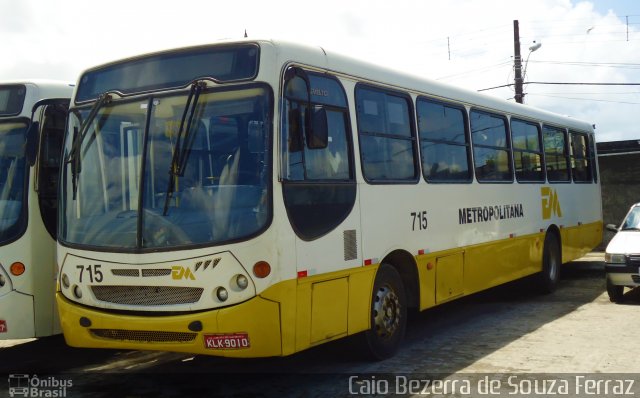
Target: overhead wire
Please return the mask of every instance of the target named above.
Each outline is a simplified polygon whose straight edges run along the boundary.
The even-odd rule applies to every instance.
[[[559,96],[543,94],[532,93],[528,93],[527,96],[537,96],[554,98],[574,100],[584,101],[597,102],[603,102],[621,104],[636,105],[640,105],[640,102],[615,101],[611,100],[597,99],[583,98],[579,98],[563,96]]]

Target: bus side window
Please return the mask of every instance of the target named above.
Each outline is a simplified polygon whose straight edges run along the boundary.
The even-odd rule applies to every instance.
[[[547,170],[547,177],[549,182],[570,182],[568,150],[567,150],[565,130],[558,128],[545,125],[543,128],[543,135],[545,158],[545,162]]]
[[[507,131],[507,123],[506,118],[500,115],[492,114],[483,111],[471,110],[471,131],[473,144],[475,171],[478,181],[483,182],[513,182],[511,160],[511,152],[509,146]]]
[[[418,179],[417,148],[416,139],[413,124],[410,98],[402,94],[387,92],[372,87],[356,86],[356,96],[360,149],[364,178],[371,182],[414,182]]]
[[[587,141],[587,135],[580,133],[570,131],[571,143],[571,153],[570,151],[573,180],[575,182],[591,182],[592,180],[589,155],[589,147]]]
[[[460,106],[447,104],[436,101],[419,98],[417,104],[418,125],[421,148],[423,175],[428,182],[471,182],[472,172],[469,166],[470,152],[470,145],[468,135],[466,110]]]
[[[511,129],[516,178],[520,182],[544,182],[545,178],[543,163],[542,149],[540,131],[539,125],[536,123],[519,120],[512,118],[511,123]]]

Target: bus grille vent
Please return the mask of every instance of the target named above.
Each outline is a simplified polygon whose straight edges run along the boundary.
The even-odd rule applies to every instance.
[[[112,269],[112,273],[114,276],[131,277],[138,277],[140,272],[136,269]]]
[[[198,302],[204,289],[203,288],[189,287],[147,286],[113,286],[97,285],[91,287],[96,299],[101,301],[118,304],[146,306],[172,305],[193,303]]]
[[[142,272],[142,276],[145,277],[153,277],[170,275],[171,273],[171,269],[143,269]]]
[[[182,343],[191,342],[195,340],[197,333],[181,332],[151,331],[124,330],[120,329],[90,329],[91,334],[95,337],[112,340],[141,342],[162,343]]]
[[[354,260],[358,258],[357,251],[357,243],[356,230],[346,230],[343,232],[344,246],[344,261]]]

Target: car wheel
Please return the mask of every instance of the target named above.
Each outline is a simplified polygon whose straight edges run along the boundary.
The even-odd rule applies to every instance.
[[[612,284],[607,278],[607,291],[610,301],[616,303],[621,302],[623,299],[624,287],[625,286],[617,285]]]

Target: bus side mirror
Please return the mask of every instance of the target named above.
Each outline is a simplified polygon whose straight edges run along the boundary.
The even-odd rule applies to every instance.
[[[312,125],[307,130],[307,145],[309,149],[325,149],[328,145],[328,122],[327,111],[323,108],[313,110],[310,124]]]
[[[26,146],[25,151],[26,159],[29,165],[29,166],[33,166],[36,162],[38,147],[40,127],[40,123],[36,121],[31,123],[27,132]]]
[[[607,230],[613,232],[618,232],[618,226],[614,224],[607,224],[606,227]]]

